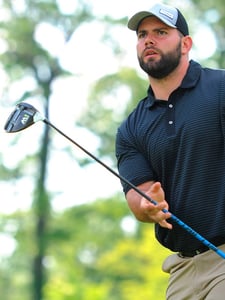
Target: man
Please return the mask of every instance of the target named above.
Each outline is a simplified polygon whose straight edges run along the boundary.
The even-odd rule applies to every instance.
[[[162,4],[157,4],[148,11],[136,13],[128,22],[128,28],[137,32],[137,53],[140,66],[147,73],[149,80],[148,96],[140,101],[135,109],[121,125],[118,130],[116,141],[116,151],[119,173],[153,199],[159,203],[155,206],[123,182],[123,188],[129,207],[139,221],[155,223],[155,231],[156,237],[161,244],[176,253],[167,258],[163,264],[163,270],[170,274],[170,278],[167,293],[167,300],[198,300],[202,299],[213,300],[222,300],[225,296],[225,261],[213,251],[209,249],[170,219],[170,213],[163,213],[162,209],[166,208],[223,251],[225,250],[225,91],[225,71],[204,68],[189,58],[189,53],[192,47],[192,41],[185,18],[178,9]]]

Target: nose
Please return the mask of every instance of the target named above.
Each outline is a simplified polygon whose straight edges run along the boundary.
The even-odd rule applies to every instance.
[[[156,43],[156,42],[152,36],[153,35],[149,34],[146,36],[145,43],[146,47],[148,45],[155,45]]]

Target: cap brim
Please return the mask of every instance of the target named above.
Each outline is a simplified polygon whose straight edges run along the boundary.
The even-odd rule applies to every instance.
[[[154,14],[147,11],[141,11],[132,16],[129,20],[127,25],[130,30],[137,31],[138,28],[140,23],[143,19],[147,17],[154,16],[159,19],[164,23],[170,27],[174,28],[178,28],[177,27],[171,24],[171,23],[164,19]]]

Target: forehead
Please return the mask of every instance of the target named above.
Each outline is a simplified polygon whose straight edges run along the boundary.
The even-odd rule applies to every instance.
[[[137,33],[138,32],[141,30],[145,30],[147,28],[159,27],[162,28],[171,28],[172,30],[172,27],[170,27],[161,21],[161,20],[154,16],[151,16],[144,18],[140,23],[138,27]]]

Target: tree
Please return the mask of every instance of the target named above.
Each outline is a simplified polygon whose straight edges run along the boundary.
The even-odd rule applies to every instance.
[[[225,68],[224,57],[225,41],[224,37],[225,33],[224,34],[225,16],[225,10],[223,1],[219,0],[216,1],[216,3],[208,0],[205,1],[204,4],[197,0],[192,0],[192,1],[194,5],[196,17],[197,20],[201,20],[201,23],[208,25],[213,31],[215,35],[216,42],[217,44],[216,51],[212,57],[208,58],[208,60],[204,61],[204,64],[211,63],[215,67],[221,68]],[[207,44],[207,37],[205,37],[206,42]]]
[[[24,6],[19,6],[13,1],[5,0],[3,3],[6,19],[0,22],[0,30],[4,36],[7,50],[1,56],[1,61],[8,76],[9,82],[19,81],[25,77],[32,78],[35,84],[30,88],[24,87],[24,91],[19,101],[35,98],[41,98],[46,118],[49,114],[49,104],[51,93],[52,85],[56,79],[63,76],[70,74],[62,68],[57,58],[50,55],[50,53],[40,45],[35,36],[37,29],[40,24],[45,23],[56,27],[63,32],[65,43],[68,42],[75,28],[84,22],[90,21],[92,17],[90,12],[88,6],[83,6],[81,1],[78,3],[75,11],[65,17],[60,10],[59,4],[54,1],[38,2],[28,0],[24,1]],[[46,237],[48,230],[48,222],[51,216],[51,206],[50,202],[51,198],[46,188],[47,163],[49,154],[49,128],[46,126],[44,130],[39,152],[36,156],[37,165],[36,170],[37,177],[36,178],[33,202],[33,210],[35,223],[34,234],[34,241],[36,248],[34,252],[33,271],[33,299],[39,300],[43,298],[43,286],[46,280],[43,266],[43,262],[48,244]],[[12,179],[15,172],[12,172]],[[7,92],[5,97],[8,97]]]

